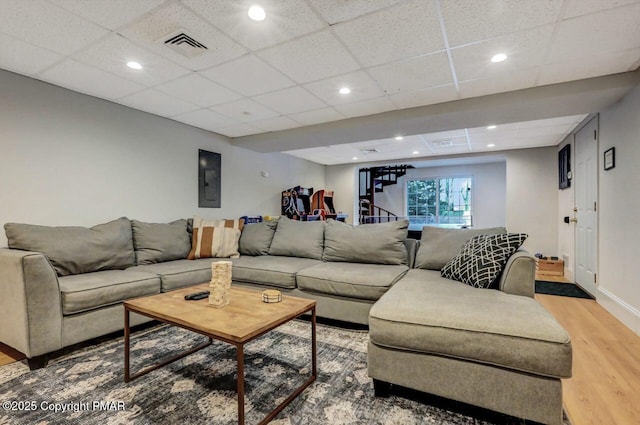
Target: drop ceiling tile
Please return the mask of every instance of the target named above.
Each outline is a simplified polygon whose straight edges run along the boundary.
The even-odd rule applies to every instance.
[[[346,104],[336,105],[335,109],[339,112],[348,117],[366,116],[397,109],[387,96]]]
[[[563,17],[565,19],[585,15],[634,3],[638,2],[638,0],[567,0]]]
[[[128,106],[154,114],[166,117],[170,117],[199,109],[194,105],[165,94],[154,89],[147,89],[143,91],[120,99],[117,102]]]
[[[363,71],[358,71],[307,84],[302,86],[330,105],[343,104],[383,96],[385,95],[384,91],[376,84],[376,82]],[[343,94],[339,93],[339,89],[346,86],[352,90],[349,94]]]
[[[193,73],[167,83],[162,84],[156,87],[160,91],[202,107],[207,107],[227,102],[241,98],[239,94],[233,92],[213,82],[212,82],[197,74]]]
[[[8,35],[0,33],[0,68],[9,70],[26,75],[34,75],[55,63],[63,57],[50,51],[22,41]]]
[[[311,125],[340,120],[345,119],[345,116],[340,113],[333,108],[329,107],[311,111],[294,114],[288,116],[301,124],[306,125]]]
[[[607,53],[584,57],[574,60],[545,65],[540,68],[540,75],[538,81],[539,85],[551,84],[606,75],[634,70],[640,58],[640,48]]]
[[[237,121],[225,116],[223,116],[215,112],[208,109],[202,109],[193,111],[173,116],[172,119],[180,122],[210,131],[214,131],[218,128],[237,124]]]
[[[138,18],[164,2],[164,0],[137,0],[133,1],[129,0],[86,0],[82,1],[74,0],[51,0],[52,2],[69,11],[109,29],[113,30],[122,26]]]
[[[61,8],[42,0],[19,1],[11,0],[1,0],[0,5],[0,27],[3,33],[10,34],[17,38],[37,46],[46,48],[60,54],[67,55],[72,53],[106,35],[108,31],[93,23],[83,19]]]
[[[507,1],[501,0],[463,0],[461,1],[441,1],[442,12],[450,46],[454,47],[506,34],[553,23],[558,19],[563,0],[528,1],[512,0]]]
[[[493,94],[533,87],[538,73],[538,68],[523,70],[514,73],[505,72],[488,78],[475,80],[463,81],[459,82],[459,91],[461,99]]]
[[[323,31],[273,47],[258,53],[260,57],[298,83],[303,83],[323,79],[356,70],[360,67],[347,51],[329,31]]]
[[[389,95],[407,91],[416,91],[429,88],[451,84],[454,82],[450,71],[448,58],[445,53],[436,53],[430,55],[379,66],[369,69],[370,75],[376,80]]]
[[[222,134],[228,137],[238,137],[245,136],[253,134],[263,133],[263,131],[252,126],[251,125],[242,123],[230,126],[227,126],[216,129],[215,132]]]
[[[248,16],[248,8],[256,2],[252,0],[217,0],[213,1],[191,0],[182,0],[183,3],[201,15],[215,26],[246,47],[255,50],[274,45],[320,29],[326,26],[308,6],[305,2],[298,0],[264,0],[259,3],[266,11],[266,19],[259,22],[251,20]]]
[[[284,115],[293,114],[322,108],[328,106],[304,89],[300,87],[294,87],[254,97],[253,99]]]
[[[441,50],[445,48],[434,2],[419,0],[403,3],[397,6],[364,16],[353,21],[338,24],[332,27],[336,34],[364,66],[372,66]]]
[[[83,52],[77,54],[73,57],[81,62],[148,86],[157,85],[189,73],[188,69],[179,66],[170,61],[139,47],[123,37],[116,34],[113,34]],[[133,60],[140,63],[144,69],[136,71],[127,67],[126,63]]]
[[[263,120],[269,118],[277,117],[280,114],[260,104],[249,99],[242,99],[242,100],[215,106],[210,109],[225,116],[231,117],[240,122],[249,122]]]
[[[502,72],[516,72],[523,69],[538,67],[542,62],[553,33],[554,25],[547,25],[542,27],[496,38],[475,44],[452,49],[451,52],[456,73],[459,81],[470,80],[489,77]],[[505,53],[508,57],[505,61],[498,63],[491,62],[491,58],[498,53]]]
[[[172,60],[187,68],[194,70],[201,70],[238,57],[246,53],[246,49],[218,30],[205,20],[179,4],[173,3],[157,11],[123,31],[122,34],[128,38],[143,45],[147,48],[164,57]],[[187,56],[175,51],[164,42],[173,36],[183,32],[205,46],[207,49],[199,49],[191,48],[188,54],[193,56]],[[182,47],[189,46],[185,42]]]
[[[97,97],[113,100],[143,90],[145,87],[131,81],[83,64],[73,60],[67,59],[42,73],[37,77],[57,85]]]
[[[398,109],[402,109],[422,106],[436,104],[450,101],[457,100],[458,96],[457,90],[453,84],[418,91],[403,91],[390,96],[391,101],[396,105]]]
[[[267,131],[276,131],[288,129],[298,127],[300,127],[300,124],[293,120],[287,117],[283,116],[272,118],[260,121],[252,122],[251,125],[262,130]]]
[[[358,17],[399,3],[399,0],[352,0],[348,1],[340,0],[309,0],[310,3],[330,25],[350,20]]]
[[[548,62],[553,63],[599,54],[632,49],[639,47],[640,33],[640,2],[632,5],[599,13],[562,21],[558,25],[555,36],[552,41]]]
[[[201,74],[212,80],[224,85],[246,96],[252,96],[277,90],[295,85],[295,83],[284,75],[267,64],[254,55],[250,54],[229,62],[201,72]]]

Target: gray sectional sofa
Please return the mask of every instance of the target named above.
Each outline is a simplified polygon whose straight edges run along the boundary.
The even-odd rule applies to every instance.
[[[440,270],[475,233],[504,232],[504,229],[460,230],[425,228],[420,242],[407,238],[408,221],[352,226],[337,221],[319,222],[299,222],[282,218],[278,221],[245,225],[239,240],[239,258],[232,258],[234,284],[258,288],[278,288],[285,294],[315,299],[319,317],[370,325],[369,370],[378,395],[384,395],[392,384],[413,388],[543,423],[559,424],[562,416],[561,380],[571,375],[571,346],[568,334],[533,298],[535,263],[529,254],[521,250],[510,257],[494,289],[478,289],[440,276]],[[162,225],[121,218],[92,228],[48,227],[9,223],[5,227],[10,249],[0,249],[0,309],[0,341],[26,354],[32,367],[41,366],[50,352],[123,328],[122,301],[201,283],[211,279],[211,259],[186,260],[191,245],[189,220],[179,220]],[[149,320],[133,314],[133,325]]]

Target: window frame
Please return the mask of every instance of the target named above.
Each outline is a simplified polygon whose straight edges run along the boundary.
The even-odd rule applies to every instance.
[[[408,189],[410,182],[416,181],[433,180],[438,180],[438,183],[436,192],[437,196],[435,221],[434,223],[424,224],[439,227],[451,227],[451,224],[439,222],[440,216],[439,212],[440,180],[445,179],[450,179],[465,178],[471,180],[471,201],[469,206],[470,210],[470,225],[461,224],[457,224],[454,226],[463,227],[461,226],[474,227],[475,203],[476,196],[475,183],[476,179],[474,173],[465,174],[451,174],[429,176],[415,177],[405,180],[403,195],[403,210],[407,217],[411,217],[408,210],[409,196]]]

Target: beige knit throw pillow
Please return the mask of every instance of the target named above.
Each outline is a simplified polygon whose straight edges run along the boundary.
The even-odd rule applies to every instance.
[[[244,223],[244,219],[228,220],[208,220],[195,216],[193,222],[193,233],[191,250],[187,259],[212,258],[239,258],[238,243]]]

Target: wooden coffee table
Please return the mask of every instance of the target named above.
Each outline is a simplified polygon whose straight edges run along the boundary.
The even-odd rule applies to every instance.
[[[237,371],[238,423],[244,425],[244,345],[262,335],[307,312],[311,312],[312,348],[312,367],[311,376],[287,398],[263,419],[259,424],[266,424],[288,405],[297,396],[317,378],[316,327],[316,301],[283,295],[282,302],[270,304],[262,302],[261,292],[241,287],[230,288],[229,304],[223,308],[216,308],[209,305],[207,299],[192,301],[183,300],[186,294],[208,290],[208,283],[166,293],[134,299],[124,302],[125,315],[124,336],[125,351],[124,358],[124,381],[128,382],[210,345],[214,339],[234,345],[236,349]],[[130,373],[130,311],[207,336],[209,341],[171,358],[133,374]]]

